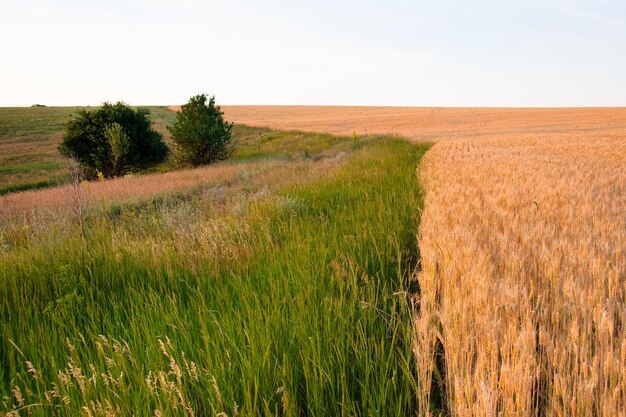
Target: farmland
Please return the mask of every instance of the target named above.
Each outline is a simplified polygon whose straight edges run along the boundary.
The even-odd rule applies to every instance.
[[[626,409],[626,339],[623,326],[626,321],[626,109],[513,109],[345,108],[268,107],[263,106],[227,109],[234,120],[283,128],[317,129],[340,134],[349,130],[403,134],[413,139],[437,142],[424,159],[417,172],[427,196],[418,238],[423,270],[419,273],[420,312],[415,319],[415,338],[421,414],[426,414],[434,403],[456,416],[497,415],[532,416],[536,415],[623,416]]]
[[[78,185],[59,180],[60,186],[0,196],[0,291],[2,324],[0,386],[5,411],[18,410],[29,415],[129,415],[386,415],[625,416],[626,400],[626,108],[531,109],[266,106],[224,106],[227,119],[236,122],[237,149],[229,162],[192,170],[175,170],[168,162],[152,173]],[[65,109],[27,109],[46,116],[28,117],[0,130],[0,177],[8,184],[48,181],[65,170],[55,153]],[[160,130],[173,113],[165,108],[150,108]]]
[[[354,132],[361,134],[371,133],[400,135],[418,141],[434,142],[459,138],[472,138],[477,139],[496,135],[501,137],[528,134],[542,135],[552,133],[590,132],[608,130],[623,132],[626,128],[626,108],[466,108],[444,107],[382,107],[302,106],[223,106],[226,117],[233,122],[256,126],[264,126],[276,129],[298,130],[348,135]]]
[[[626,141],[623,131],[601,130],[518,135],[440,142],[431,150],[418,170],[427,195],[419,239],[423,268],[419,280],[422,291],[420,316],[416,321],[416,350],[423,353],[420,380],[426,380],[434,365],[426,353],[441,349],[445,352],[446,395],[451,409],[459,416],[492,415],[587,415],[624,416],[626,401],[626,341],[623,328],[626,318]]]

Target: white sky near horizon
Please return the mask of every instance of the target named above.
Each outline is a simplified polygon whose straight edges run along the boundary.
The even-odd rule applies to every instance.
[[[399,105],[410,106],[626,106],[626,0],[442,0],[420,1],[398,0],[381,1],[217,0],[106,0],[0,0],[0,106],[57,105],[97,105],[103,102],[121,100],[133,105],[183,104],[190,96],[203,92],[215,95],[219,104]]]

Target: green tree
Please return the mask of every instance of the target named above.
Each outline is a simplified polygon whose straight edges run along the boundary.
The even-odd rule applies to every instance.
[[[176,145],[179,157],[182,162],[196,166],[208,164],[216,161],[225,159],[231,154],[231,131],[233,124],[225,121],[220,107],[216,105],[214,95],[208,98],[204,93],[191,98],[187,104],[183,105],[177,113],[175,122],[168,128]]]
[[[146,114],[135,110],[123,103],[119,102],[114,104],[106,103],[94,110],[82,110],[71,120],[66,124],[64,137],[59,149],[63,155],[74,158],[80,163],[88,177],[93,177],[99,171],[106,177],[111,177],[119,175],[130,169],[135,170],[143,169],[161,162],[167,157],[169,150],[160,133],[152,129],[151,123]]]
[[[123,171],[124,165],[124,159],[130,147],[130,140],[123,128],[119,123],[115,122],[105,128],[105,136],[107,139],[111,148],[111,155],[113,166],[113,176],[119,176]]]

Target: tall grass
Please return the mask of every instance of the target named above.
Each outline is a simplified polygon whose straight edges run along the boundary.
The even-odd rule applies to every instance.
[[[415,367],[411,346],[413,332],[407,304],[408,279],[416,263],[416,231],[422,198],[413,171],[427,147],[389,138],[378,138],[344,150],[342,142],[330,144],[323,158],[287,160],[278,167],[227,183],[203,184],[200,188],[155,199],[86,210],[87,234],[83,241],[74,218],[68,213],[44,220],[37,217],[1,225],[0,262],[0,387],[6,412],[34,415],[292,415],[406,415],[417,411]]]

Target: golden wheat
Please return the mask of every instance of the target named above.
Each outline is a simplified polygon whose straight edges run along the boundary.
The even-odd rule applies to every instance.
[[[425,391],[431,378],[438,339],[445,353],[445,386],[450,414],[459,416],[494,415],[515,416],[554,415],[585,416],[626,416],[626,341],[623,327],[626,323],[626,141],[623,130],[607,130],[599,132],[571,132],[471,138],[440,142],[426,155],[419,173],[427,194],[419,241],[424,271],[420,274],[421,298],[420,313],[416,321],[415,352],[421,364],[422,400],[429,401]]]
[[[609,128],[614,129],[626,127],[626,108],[490,108],[383,107],[326,106],[223,106],[226,118],[233,122],[256,126],[266,126],[278,129],[294,129],[307,131],[349,135],[355,132],[359,134],[376,133],[386,134],[391,133],[422,141],[437,141],[457,137],[502,135],[507,134],[511,135],[533,133],[542,134],[552,132],[602,130]]]

